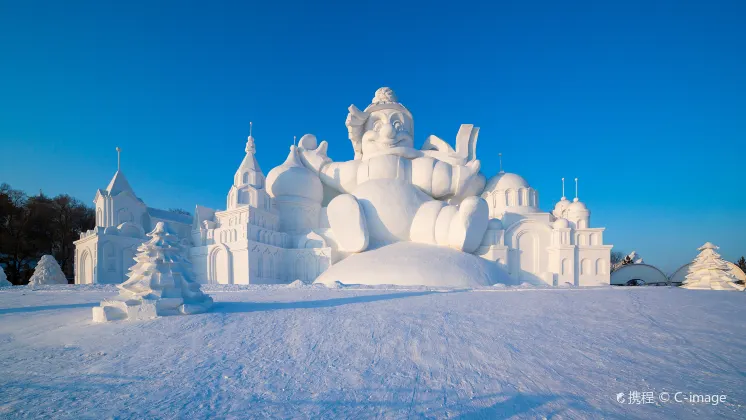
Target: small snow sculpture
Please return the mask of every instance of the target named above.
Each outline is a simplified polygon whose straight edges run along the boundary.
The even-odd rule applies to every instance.
[[[719,254],[715,251],[718,247],[708,241],[701,247],[697,249],[701,251],[689,267],[689,272],[682,283],[681,287],[691,289],[743,291],[746,287],[737,283],[740,280],[733,274],[727,262],[721,258]]]
[[[146,236],[152,238],[145,242],[138,248],[139,252],[135,258],[136,264],[130,268],[127,281],[117,286],[121,293],[115,298],[104,300],[99,307],[93,308],[93,322],[103,322],[120,319],[148,319],[163,315],[192,314],[205,312],[212,306],[213,300],[202,292],[199,284],[195,282],[191,266],[179,237],[168,230],[165,222],[158,222],[154,230]]]
[[[11,284],[7,279],[7,277],[1,265],[0,267],[0,287],[8,287],[12,286],[12,282]]]
[[[625,265],[634,264],[644,264],[644,260],[636,251],[632,251],[630,254],[625,257],[620,261],[613,266],[613,271],[618,269]]]
[[[59,265],[52,255],[44,255],[37,264],[34,273],[31,278],[28,285],[31,286],[35,286],[55,284],[68,284],[67,280],[64,275]]]

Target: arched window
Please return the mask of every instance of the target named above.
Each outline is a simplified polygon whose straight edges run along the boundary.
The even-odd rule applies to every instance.
[[[103,226],[103,217],[102,210],[99,208],[96,213],[96,225],[99,226]]]
[[[599,258],[598,260],[597,258],[595,265],[596,273],[597,275],[602,274],[606,274],[606,265],[603,259]]]
[[[569,274],[569,261],[567,258],[563,258],[561,264],[561,274],[564,275]]]
[[[587,275],[592,274],[591,271],[591,264],[590,260],[586,259],[582,259],[581,262],[581,275]]]
[[[247,184],[249,181],[249,173],[244,171],[242,179],[242,184]]]
[[[257,277],[262,277],[264,273],[263,270],[263,259],[261,255],[257,255],[257,264],[256,273]]]

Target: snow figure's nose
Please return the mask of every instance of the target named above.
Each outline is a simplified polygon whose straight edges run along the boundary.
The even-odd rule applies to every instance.
[[[393,125],[389,124],[384,124],[382,128],[381,129],[380,133],[384,140],[394,139],[396,133],[394,128]]]

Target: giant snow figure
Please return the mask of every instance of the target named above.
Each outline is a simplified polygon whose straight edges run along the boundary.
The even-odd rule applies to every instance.
[[[465,125],[460,129],[455,152],[445,141],[430,135],[422,150],[414,149],[414,124],[412,115],[398,100],[391,89],[385,87],[377,90],[372,103],[363,111],[351,105],[346,123],[355,152],[355,160],[344,162],[332,162],[326,154],[327,142],[317,143],[315,136],[307,135],[302,138],[297,150],[291,148],[291,154],[298,152],[305,166],[317,174],[325,185],[340,193],[329,202],[327,209],[328,222],[341,251],[354,253],[367,250],[372,241],[377,245],[405,241],[410,241],[445,246],[471,253],[479,247],[488,225],[489,210],[486,202],[478,196],[485,184],[485,177],[479,173],[480,164],[474,153],[478,129]]]

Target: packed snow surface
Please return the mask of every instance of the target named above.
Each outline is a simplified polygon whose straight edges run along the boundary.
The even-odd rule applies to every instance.
[[[499,286],[474,289],[400,288],[385,286],[296,286],[204,286],[216,302],[211,312],[197,315],[95,324],[90,319],[91,308],[117,289],[113,286],[46,286],[38,288],[3,288],[0,295],[0,418],[446,418],[744,418],[746,414],[746,351],[745,294],[655,287],[578,289]],[[672,401],[675,392],[727,396],[719,405]],[[630,392],[654,392],[654,403],[627,404]],[[670,392],[671,400],[662,404],[657,398],[661,392]]]

